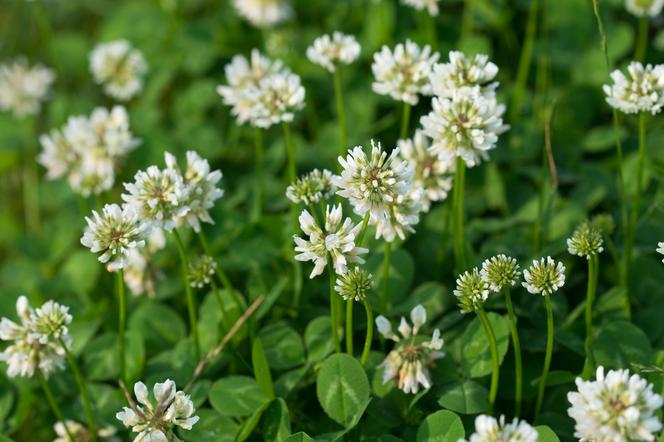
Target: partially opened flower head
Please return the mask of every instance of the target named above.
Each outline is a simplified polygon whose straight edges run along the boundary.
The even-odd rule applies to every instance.
[[[498,85],[498,82],[494,81],[498,71],[498,67],[490,61],[487,55],[481,54],[477,54],[473,56],[466,56],[463,52],[457,51],[450,51],[449,56],[449,61],[445,63],[438,63],[434,65],[431,75],[431,81],[433,92],[436,96],[443,97],[451,97],[456,89],[463,87],[471,87],[478,86],[483,94],[493,96]]]
[[[664,5],[664,0],[625,0],[625,6],[628,12],[638,17],[654,17],[660,14]]]
[[[597,255],[603,251],[603,239],[601,230],[596,224],[586,221],[577,227],[570,238],[567,239],[568,250],[570,254],[575,255],[589,259],[592,257]]]
[[[364,301],[367,297],[373,283],[373,278],[371,274],[362,267],[356,266],[348,271],[346,274],[341,274],[337,276],[335,287],[335,291],[345,300],[350,301]]]
[[[603,86],[607,103],[612,107],[624,113],[631,114],[643,112],[648,112],[654,115],[660,112],[664,103],[664,65],[653,66],[649,64],[645,65],[632,60],[627,69],[628,77],[621,70],[616,70],[611,73],[613,84]]]
[[[555,292],[565,284],[565,266],[560,262],[556,262],[550,256],[545,258],[544,257],[539,260],[533,260],[532,264],[528,269],[524,270],[524,282],[521,283],[528,291],[533,294],[550,295]]]
[[[459,442],[537,442],[539,438],[537,430],[524,420],[520,420],[516,418],[511,422],[506,423],[505,416],[501,415],[499,419],[493,417],[488,415],[480,415],[475,418],[475,432],[467,439],[460,439]]]
[[[289,200],[295,204],[302,203],[306,205],[316,204],[329,198],[333,195],[336,189],[332,181],[333,175],[331,171],[324,169],[323,170],[315,169],[304,175],[297,178],[295,182],[291,183],[286,190],[286,195]]]
[[[516,285],[520,277],[520,273],[519,266],[516,259],[503,254],[499,254],[488,259],[483,262],[480,273],[482,277],[488,284],[490,289],[495,292],[499,292],[503,289]]]
[[[453,293],[457,298],[458,305],[462,313],[470,313],[482,307],[484,303],[488,298],[489,292],[489,282],[485,279],[477,268],[473,268],[471,271],[467,271],[458,277],[456,281],[456,287]]]
[[[354,36],[335,31],[332,35],[326,34],[316,39],[311,46],[307,48],[306,55],[311,62],[319,65],[331,72],[335,72],[338,64],[349,64],[355,61],[359,56],[361,49],[359,44]]]
[[[128,40],[117,40],[111,42],[98,44],[90,55],[90,68],[96,83],[102,85],[105,93],[111,97],[121,101],[127,101],[141,91],[143,87],[143,78],[147,70],[147,65],[141,52],[133,47]]]
[[[11,111],[15,116],[22,117],[38,113],[41,108],[41,104],[47,99],[51,86],[55,79],[55,73],[50,69],[40,64],[29,66],[25,58],[18,58],[11,62],[0,65],[0,111]]]
[[[238,14],[248,21],[254,26],[260,28],[269,28],[285,21],[291,17],[292,13],[292,8],[289,0],[233,0],[233,4]]]
[[[189,277],[190,285],[195,288],[202,288],[210,284],[217,268],[217,264],[211,256],[207,255],[202,255],[190,261],[189,270]]]

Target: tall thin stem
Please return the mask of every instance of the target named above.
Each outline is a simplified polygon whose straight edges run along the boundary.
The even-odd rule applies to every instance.
[[[225,333],[227,332],[229,325],[227,321],[229,319],[227,310],[226,309],[223,300],[219,291],[219,288],[214,280],[212,280],[211,285],[214,295],[218,303],[220,308],[220,312],[222,316],[222,320],[221,322]]]
[[[201,352],[195,304],[189,280],[189,264],[184,245],[179,234],[175,228],[173,232],[181,262],[181,269],[185,293],[191,331],[194,342],[194,354],[197,363],[200,359]]]
[[[215,273],[217,277],[222,284],[224,288],[230,293],[238,307],[242,308],[243,303],[240,299],[240,296],[233,286],[230,280],[217,261],[217,265],[215,268]],[[203,230],[200,230],[197,234],[201,245],[206,255],[213,257],[213,255],[205,234]]]
[[[365,309],[366,313],[367,325],[367,329],[364,346],[361,358],[361,364],[364,366],[366,363],[371,347],[373,336],[373,329],[374,325],[372,308],[367,298],[365,298],[363,302]]]
[[[334,79],[334,85],[339,131],[339,156],[345,156],[347,148],[347,137],[346,120],[345,109],[341,79],[340,66],[336,66],[333,77]]]
[[[409,103],[404,102],[403,107],[401,124],[400,133],[400,139],[404,139],[407,137],[409,128],[410,120],[411,107]]]
[[[549,294],[544,295],[547,321],[547,331],[545,355],[544,363],[539,383],[538,391],[535,410],[535,422],[539,416],[543,402],[544,394],[552,356],[554,336],[554,332],[553,313],[552,306]]]
[[[488,340],[489,344],[492,361],[492,371],[489,398],[489,408],[491,412],[493,410],[497,394],[499,379],[499,365],[497,345],[495,335],[487,316],[482,307],[479,307],[476,311],[481,322]]]
[[[596,292],[597,286],[599,267],[599,261],[597,255],[592,255],[588,261],[588,280],[585,307],[585,330],[586,334],[585,341],[586,355],[591,364],[590,370],[594,365],[594,359],[592,351],[593,336],[592,333],[592,309]]]
[[[336,278],[336,273],[333,266],[333,264],[331,256],[328,260],[329,285],[330,309],[330,319],[333,343],[336,353],[341,353],[341,345],[339,337],[338,328],[337,306],[338,296],[335,290]]]
[[[389,305],[390,297],[389,284],[390,264],[392,247],[390,242],[386,242],[384,252],[381,291],[381,307],[384,313],[389,312]]]
[[[642,62],[644,61],[647,48],[648,32],[648,16],[640,17],[638,23],[638,29],[637,40],[635,49],[634,60]]]
[[[453,206],[454,210],[453,227],[454,250],[455,260],[455,264],[458,274],[466,268],[465,257],[464,219],[465,215],[464,201],[465,185],[465,163],[462,158],[457,156],[455,178],[453,184]]]
[[[37,369],[36,372],[37,378],[50,406],[58,421],[62,423],[68,436],[69,440],[74,441],[76,440],[71,433],[66,423],[64,416],[57,403],[54,397],[53,393],[48,384],[41,370]]]
[[[87,390],[84,381],[74,357],[65,343],[60,337],[59,342],[65,353],[68,362],[72,370],[81,396],[86,417],[89,432],[92,442],[96,442],[97,438],[96,425]]]
[[[637,176],[636,191],[633,198],[629,231],[626,244],[624,270],[625,279],[627,284],[629,283],[629,277],[634,247],[639,214],[641,197],[643,192],[643,178],[645,166],[646,148],[646,119],[647,115],[644,111],[639,114],[639,123],[638,142],[639,148],[638,157]]]
[[[360,231],[357,238],[356,245],[356,246],[360,247],[363,243],[364,238],[368,224],[370,213],[368,210],[363,219]]]
[[[511,116],[511,124],[516,124],[521,107],[521,103],[528,78],[532,57],[535,38],[537,27],[537,19],[539,0],[531,0],[526,26],[525,37],[520,55],[517,73],[516,84],[512,95]]]
[[[508,317],[514,352],[515,370],[515,416],[521,416],[522,395],[523,385],[523,373],[520,343],[517,326],[517,319],[514,311],[509,286],[505,290],[505,301],[508,313]]]
[[[296,168],[295,149],[292,138],[290,127],[288,123],[283,123],[283,130],[287,153],[287,176],[288,182],[294,182],[296,179]]]
[[[353,346],[353,300],[351,299],[346,301],[346,321],[345,325],[346,329],[346,337],[345,335],[346,343],[346,353],[352,356],[354,355]]]
[[[256,174],[255,204],[254,215],[255,220],[259,220],[261,218],[264,198],[264,158],[263,135],[263,130],[257,127],[254,129],[255,137]]]
[[[294,182],[296,179],[296,166],[295,149],[289,124],[284,122],[283,125],[283,129],[287,152],[288,162],[287,171],[288,182]],[[299,306],[300,302],[302,287],[302,272],[300,263],[297,260],[293,259],[293,306],[295,307]],[[291,231],[295,233],[297,226],[297,214],[295,204],[290,204],[291,224]]]
[[[118,300],[118,351],[120,378],[125,383],[127,383],[125,346],[126,312],[126,299],[123,275],[124,276],[123,270],[121,267],[116,273],[116,285]]]

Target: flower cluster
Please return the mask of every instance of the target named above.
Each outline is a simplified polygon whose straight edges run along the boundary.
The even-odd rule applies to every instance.
[[[128,40],[117,40],[108,43],[98,44],[90,55],[90,69],[96,83],[102,85],[105,93],[118,101],[127,101],[143,89],[143,78],[147,70],[147,65],[141,52],[133,47]]]
[[[633,60],[628,66],[627,70],[629,77],[619,70],[615,70],[611,74],[613,85],[603,85],[607,103],[612,107],[624,113],[631,114],[643,112],[649,112],[653,115],[659,113],[664,105],[664,65],[653,66],[649,64],[645,66]]]
[[[306,55],[311,62],[317,64],[331,72],[335,72],[337,63],[350,64],[356,60],[360,54],[361,48],[354,36],[335,31],[332,35],[326,34],[317,38],[311,46],[307,48]]]
[[[173,433],[176,426],[186,430],[191,430],[192,426],[199,420],[199,416],[194,416],[195,409],[190,397],[182,391],[177,391],[176,384],[171,380],[167,379],[164,383],[156,383],[153,388],[153,394],[156,404],[151,401],[147,387],[143,382],[137,382],[134,386],[134,392],[139,405],[133,403],[116,414],[116,418],[122,422],[126,427],[131,427],[132,431],[138,434],[134,441],[176,442],[180,440]]]
[[[431,75],[431,81],[433,92],[436,96],[449,98],[453,96],[454,91],[462,87],[470,87],[479,86],[483,95],[491,96],[495,95],[495,91],[498,86],[498,82],[494,81],[499,69],[494,63],[490,61],[487,55],[481,54],[477,54],[471,57],[466,56],[463,52],[457,51],[449,51],[449,63],[438,63],[434,65]]]
[[[482,275],[477,267],[465,272],[456,279],[456,287],[453,293],[457,298],[459,308],[463,314],[473,312],[482,306],[488,297],[490,288],[489,283]]]
[[[488,259],[483,262],[480,272],[483,279],[487,282],[489,289],[497,293],[506,288],[516,285],[520,277],[519,265],[515,259],[503,254],[499,254]]]
[[[654,17],[660,14],[664,5],[664,0],[625,0],[625,6],[628,12],[638,17]]]
[[[434,330],[430,340],[423,340],[417,337],[419,330],[426,322],[426,311],[422,305],[417,305],[410,313],[412,328],[403,316],[398,328],[399,336],[393,332],[390,321],[381,315],[376,318],[376,325],[379,332],[386,338],[398,343],[379,366],[384,369],[383,378],[383,384],[394,380],[398,387],[406,393],[418,393],[420,385],[426,389],[431,387],[432,383],[428,367],[436,360],[444,357],[444,353],[440,351],[443,346],[444,342],[438,329]]]
[[[655,413],[660,410],[664,402],[662,396],[653,393],[653,385],[635,374],[631,376],[628,370],[609,370],[605,376],[604,367],[599,366],[596,372],[596,381],[586,381],[580,378],[576,379],[577,391],[569,392],[567,398],[571,405],[567,412],[576,423],[574,436],[583,441],[607,441],[626,442],[632,440],[655,441],[658,432],[662,429],[662,423]]]
[[[550,295],[555,292],[565,284],[565,266],[560,262],[556,262],[550,256],[539,260],[533,260],[532,265],[524,271],[524,282],[521,283],[528,291],[533,294]]]
[[[276,25],[290,18],[292,14],[292,9],[289,0],[233,0],[233,4],[238,14],[248,21],[254,26],[260,28],[264,28]]]
[[[367,271],[360,267],[354,267],[345,274],[338,275],[335,286],[335,291],[345,300],[364,301],[368,295],[373,283],[373,276]]]
[[[602,232],[596,223],[588,222],[586,221],[577,227],[570,238],[567,239],[568,250],[570,254],[575,255],[589,259],[592,257],[597,255],[603,251],[603,243]]]
[[[201,255],[189,263],[189,278],[191,287],[196,288],[202,288],[211,283],[211,278],[215,273],[217,266],[217,264],[211,256],[207,255]]]
[[[53,301],[48,301],[36,310],[31,308],[26,296],[21,296],[17,299],[16,306],[17,314],[21,322],[20,325],[4,317],[0,322],[0,340],[7,341],[14,341],[0,355],[0,360],[8,365],[7,372],[8,376],[13,377],[17,376],[32,377],[38,369],[45,376],[49,376],[53,372],[64,367],[65,350],[63,345],[69,347],[71,343],[68,327],[72,319],[68,308]]]
[[[367,253],[368,249],[355,246],[355,240],[361,228],[361,224],[355,226],[350,218],[345,218],[342,223],[343,212],[341,204],[334,206],[327,206],[325,213],[324,226],[320,227],[312,214],[305,210],[299,215],[299,223],[302,230],[310,239],[306,240],[294,234],[295,251],[300,253],[294,257],[299,261],[314,261],[314,267],[309,278],[322,274],[329,258],[337,274],[346,274],[348,262],[357,263],[365,263],[359,255]]]
[[[56,438],[53,442],[88,442],[92,439],[88,428],[75,421],[69,420],[65,420],[64,422],[58,421],[54,426],[54,430],[56,434]],[[107,442],[120,442],[121,439],[114,437],[116,433],[116,428],[109,426],[97,429],[97,440],[101,440]],[[69,433],[73,437],[73,441],[69,437]]]
[[[61,130],[54,129],[47,135],[41,135],[39,140],[42,146],[42,150],[37,159],[47,170],[47,177],[52,180],[66,176],[69,184],[74,191],[84,196],[99,194],[112,188],[115,180],[115,171],[128,154],[140,144],[140,140],[132,136],[129,127],[129,119],[126,109],[121,106],[114,106],[110,111],[104,108],[96,108],[89,117],[81,116],[71,116]]]
[[[438,4],[440,0],[401,0],[401,3],[412,7],[417,10],[422,11],[426,9],[428,13],[432,16],[437,16],[439,13],[439,6]]]
[[[328,198],[333,195],[336,189],[332,181],[333,175],[330,171],[325,169],[321,171],[315,168],[314,170],[298,178],[287,187],[286,194],[287,198],[295,204],[302,203],[306,205],[314,204]]]
[[[510,423],[506,423],[505,417],[501,415],[499,420],[491,416],[485,415],[480,415],[475,418],[475,432],[467,439],[462,439],[458,442],[538,442],[538,434],[535,428],[530,425],[525,421],[516,418]]]
[[[11,111],[18,117],[35,114],[39,112],[41,104],[47,97],[52,84],[55,79],[55,74],[51,69],[39,64],[31,67],[24,58],[19,58],[9,63],[0,65],[0,111]]]
[[[405,44],[399,43],[392,52],[389,47],[385,46],[373,56],[372,70],[375,80],[372,86],[375,93],[383,95],[389,95],[394,99],[414,106],[418,103],[420,95],[432,95],[432,89],[429,77],[433,66],[439,57],[439,53],[432,53],[431,47],[427,45],[421,48],[415,43],[409,40]]]

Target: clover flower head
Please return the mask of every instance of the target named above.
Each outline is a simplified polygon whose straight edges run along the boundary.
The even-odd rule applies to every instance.
[[[317,64],[326,69],[331,73],[335,72],[337,63],[350,64],[356,60],[360,54],[361,48],[354,36],[335,31],[332,35],[326,34],[316,39],[311,46],[308,47],[306,53],[308,59],[313,63]]]
[[[361,228],[361,224],[354,225],[350,218],[345,218],[342,223],[343,212],[341,204],[334,206],[327,205],[323,227],[319,226],[316,220],[306,209],[299,215],[299,223],[304,234],[308,236],[308,241],[294,234],[295,251],[300,253],[294,257],[299,261],[314,261],[314,267],[310,275],[310,279],[321,274],[330,259],[336,273],[340,275],[347,274],[347,263],[365,263],[359,255],[367,253],[368,249],[355,246],[355,240]]]
[[[457,51],[451,51],[449,54],[449,62],[445,63],[438,63],[434,65],[431,75],[431,82],[434,95],[441,97],[451,97],[454,90],[463,87],[470,87],[479,86],[482,94],[490,96],[494,96],[499,83],[494,80],[498,72],[498,67],[490,61],[487,55],[481,54],[477,54],[473,56],[466,56],[463,52]]]
[[[296,112],[304,108],[305,91],[301,84],[300,76],[287,71],[283,71],[261,79],[257,87],[248,88],[245,95],[250,104],[249,112],[252,125],[266,129],[276,124],[292,122]]]
[[[287,20],[292,16],[292,8],[289,0],[233,0],[233,4],[238,14],[254,26],[260,28],[268,28],[274,26]]]
[[[430,340],[417,335],[420,329],[426,322],[426,311],[422,305],[417,305],[410,313],[412,327],[403,316],[398,329],[399,334],[393,333],[390,321],[382,315],[376,318],[376,325],[379,332],[387,339],[394,340],[397,344],[380,365],[384,369],[383,378],[383,384],[394,381],[400,389],[407,393],[417,393],[421,386],[426,389],[431,388],[432,382],[429,370],[429,366],[433,365],[435,360],[442,358],[445,354],[441,350],[444,344],[438,329],[434,330]]]
[[[594,223],[586,221],[577,227],[570,238],[567,239],[568,250],[570,254],[575,255],[589,259],[592,257],[597,255],[603,251],[603,242],[602,233],[599,227]]]
[[[11,111],[17,118],[38,113],[41,107],[41,103],[47,99],[51,86],[55,79],[55,73],[50,69],[40,64],[29,66],[25,58],[18,58],[11,62],[0,65],[0,111]]]
[[[373,283],[373,275],[361,267],[358,266],[351,269],[345,274],[338,275],[336,281],[335,290],[345,301],[364,301],[367,297]]]
[[[173,442],[180,441],[173,433],[176,426],[189,431],[200,418],[193,415],[195,411],[193,404],[189,396],[182,391],[178,391],[175,383],[168,379],[163,383],[156,383],[153,388],[153,401],[150,397],[147,387],[143,382],[137,382],[134,386],[134,391],[138,404],[131,404],[132,408],[124,406],[122,411],[116,413],[116,418],[126,426],[131,428],[133,432],[138,433],[135,440]]]
[[[627,442],[632,440],[655,441],[658,432],[662,429],[662,424],[656,413],[664,404],[662,396],[653,392],[653,385],[635,374],[631,375],[628,370],[609,370],[605,376],[604,367],[600,366],[596,372],[596,379],[587,381],[580,378],[576,379],[577,391],[568,392],[567,398],[571,405],[567,413],[575,422],[575,436],[581,441],[604,441]]]
[[[514,286],[518,281],[520,277],[520,273],[519,266],[516,259],[503,254],[499,254],[488,259],[483,262],[480,273],[483,279],[487,282],[490,289],[495,292],[499,292],[504,288]]]
[[[98,44],[90,55],[90,69],[96,83],[102,85],[104,91],[107,95],[120,101],[128,101],[143,89],[143,78],[147,71],[148,67],[141,52],[133,47],[128,40],[117,40],[112,42]]]
[[[664,6],[664,0],[625,0],[625,6],[628,12],[638,17],[653,17],[658,16]]]
[[[419,223],[419,215],[422,210],[422,200],[423,190],[419,188],[411,188],[404,194],[397,194],[393,195],[385,216],[381,217],[370,217],[369,224],[375,225],[376,229],[375,236],[376,239],[383,238],[388,242],[393,242],[397,236],[404,241],[406,232],[414,232],[414,226]]]
[[[663,255],[664,255],[664,242],[659,242],[658,244],[658,248],[655,250],[659,253]],[[664,259],[662,261],[664,264]]]
[[[438,4],[440,0],[401,0],[402,4],[412,7],[419,11],[427,10],[430,15],[436,17],[439,13],[439,6]]]
[[[191,287],[196,288],[202,288],[209,284],[210,284],[212,276],[214,275],[217,267],[217,264],[211,256],[207,255],[201,255],[190,262],[189,269],[189,278]]]
[[[664,103],[664,65],[653,66],[650,64],[644,65],[633,60],[627,67],[628,78],[621,70],[616,70],[611,73],[612,85],[603,85],[607,103],[612,107],[624,113],[631,114],[643,112],[649,112],[654,115],[660,112]]]
[[[375,80],[372,86],[373,91],[381,95],[389,95],[394,99],[414,106],[418,103],[420,95],[432,95],[432,89],[429,77],[433,66],[439,57],[439,53],[432,53],[431,47],[427,45],[422,48],[408,39],[405,44],[401,43],[392,50],[387,46],[383,46],[381,50],[373,55],[372,71]]]
[[[297,178],[295,182],[291,183],[286,190],[286,195],[289,200],[295,204],[301,203],[308,205],[317,203],[332,196],[336,190],[332,181],[333,175],[331,171],[324,169],[321,171],[315,168],[314,170],[302,176]]]
[[[156,228],[147,229],[145,248],[139,248],[131,249],[127,252],[125,264],[123,268],[123,275],[124,281],[132,294],[136,296],[146,293],[151,299],[156,296],[155,286],[161,275],[158,270],[152,263],[152,259],[155,253],[165,247],[166,240],[162,229]]]
[[[538,442],[538,434],[535,428],[530,425],[524,420],[520,420],[516,417],[511,423],[506,423],[505,416],[501,415],[499,419],[486,415],[478,415],[475,420],[475,432],[470,436],[468,440],[462,439],[458,442]]]
[[[411,139],[400,139],[397,143],[400,158],[408,162],[414,173],[413,178],[413,187],[421,189],[422,193],[421,203],[423,212],[428,212],[432,202],[445,200],[452,187],[452,175],[455,170],[455,162],[450,159],[442,159],[430,149],[430,141],[419,128]]]
[[[565,284],[565,266],[560,262],[556,262],[550,256],[545,258],[544,257],[539,260],[533,260],[532,264],[528,269],[524,270],[524,282],[521,283],[528,291],[533,294],[550,295],[555,292]]]
[[[505,132],[509,127],[503,123],[502,116],[505,110],[504,105],[498,104],[494,96],[483,94],[480,86],[462,87],[454,89],[449,97],[435,97],[432,101],[432,111],[420,119],[425,134],[433,140],[430,149],[442,159],[446,161],[451,161],[458,157],[462,158],[468,167],[472,167],[488,159],[488,152],[496,147],[499,135]]]
[[[54,426],[54,431],[56,434],[56,439],[52,442],[87,442],[91,440],[91,437],[89,429],[78,422],[68,419],[64,421],[58,421]],[[111,426],[97,428],[97,439],[108,442],[120,442],[120,439],[114,437],[116,433],[116,429]],[[71,440],[68,433],[70,433],[74,439],[74,441]]]
[[[456,281],[456,287],[453,293],[457,298],[458,306],[463,314],[473,312],[482,306],[487,299],[489,295],[490,286],[488,281],[482,275],[478,268],[474,268],[470,271],[467,271],[458,277]]]

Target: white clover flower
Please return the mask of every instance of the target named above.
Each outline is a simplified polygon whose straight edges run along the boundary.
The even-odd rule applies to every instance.
[[[185,216],[189,208],[186,204],[189,197],[183,178],[176,170],[168,168],[161,171],[157,166],[150,166],[144,171],[137,171],[133,183],[124,183],[125,190],[129,193],[122,194],[122,198],[131,209],[135,210],[140,220],[144,222],[151,223],[154,228],[162,228],[170,232],[175,226],[178,219]]]
[[[383,379],[384,384],[394,380],[398,387],[406,393],[417,393],[421,386],[426,389],[432,387],[432,382],[429,370],[429,366],[433,365],[435,360],[442,358],[445,354],[441,350],[444,344],[438,329],[434,330],[430,340],[424,340],[417,336],[420,329],[426,322],[426,311],[422,305],[418,305],[410,312],[412,327],[403,316],[398,329],[400,336],[392,332],[391,322],[381,315],[376,318],[376,325],[379,332],[387,339],[395,341],[399,344],[389,353],[384,361],[378,367],[384,368]]]
[[[134,441],[178,442],[180,440],[174,435],[175,425],[186,430],[191,430],[192,426],[199,420],[199,416],[193,416],[195,409],[189,396],[182,391],[177,391],[175,383],[168,378],[164,383],[156,383],[153,388],[153,396],[156,404],[150,399],[148,389],[144,383],[138,381],[134,386],[134,391],[138,404],[132,408],[126,407],[116,414],[116,418],[122,422],[126,427],[131,427],[132,431],[138,434]]]
[[[538,442],[538,434],[535,428],[530,425],[524,420],[520,420],[516,418],[510,423],[505,424],[505,418],[502,414],[499,420],[491,416],[485,415],[478,415],[475,420],[475,432],[467,439],[460,439],[459,442]]]
[[[295,182],[291,183],[286,190],[286,195],[289,200],[295,204],[301,203],[308,205],[317,203],[332,196],[336,190],[336,188],[333,183],[333,175],[331,171],[324,169],[322,171],[316,169],[304,175],[297,178]]]
[[[653,66],[649,64],[644,67],[640,62],[632,61],[628,66],[627,70],[629,78],[620,70],[616,70],[611,73],[613,85],[603,85],[607,103],[612,107],[624,113],[631,114],[642,112],[649,112],[654,115],[660,112],[664,103],[664,65]]]
[[[163,230],[156,228],[151,228],[146,236],[146,246],[141,248],[134,248],[128,250],[123,270],[123,275],[124,281],[132,294],[136,296],[146,293],[151,299],[156,296],[155,286],[161,275],[151,262],[154,254],[165,247],[166,241]]]
[[[196,288],[202,288],[210,284],[210,283],[218,265],[210,255],[201,255],[189,263],[189,279],[191,287]]]
[[[654,17],[660,14],[664,5],[664,0],[625,0],[625,6],[628,12],[638,17]]]
[[[234,6],[238,14],[248,21],[254,26],[260,28],[264,28],[271,27],[287,20],[292,16],[292,8],[289,0],[233,0]]]
[[[434,152],[429,149],[429,140],[419,128],[415,133],[412,139],[408,139],[398,140],[397,145],[399,152],[400,158],[406,161],[414,171],[413,182],[414,188],[422,189],[421,202],[423,211],[428,213],[432,202],[441,201],[446,199],[452,187],[452,175],[455,170],[455,162],[449,159],[447,160],[442,159]]]
[[[11,111],[17,118],[38,113],[41,107],[41,103],[47,99],[51,86],[55,79],[55,73],[50,69],[40,64],[30,67],[24,58],[18,58],[12,62],[0,65],[0,111]]]
[[[378,218],[370,217],[369,224],[376,226],[375,238],[378,239],[382,237],[388,242],[394,241],[397,236],[404,241],[406,232],[415,232],[413,226],[419,223],[419,214],[422,210],[422,200],[423,190],[419,188],[412,188],[404,194],[396,194],[392,196],[392,201],[388,206],[387,216]]]
[[[56,433],[56,437],[52,442],[86,442],[91,440],[89,429],[78,422],[68,419],[63,422],[59,420],[54,426],[54,432]],[[116,428],[109,426],[97,429],[97,439],[107,442],[120,442],[121,439],[114,437],[116,433]],[[68,432],[72,435],[74,441],[69,438]]]
[[[399,43],[392,52],[389,47],[385,46],[373,56],[372,70],[375,80],[372,86],[374,92],[383,95],[390,95],[393,99],[413,105],[418,103],[420,95],[432,95],[432,90],[429,78],[433,65],[439,57],[439,53],[432,53],[431,46],[427,45],[422,48],[408,39],[405,44]]]
[[[458,277],[456,281],[456,287],[453,293],[457,300],[461,313],[468,313],[473,312],[482,306],[488,298],[490,286],[487,280],[483,278],[480,272],[477,268],[473,268],[471,271],[467,271]]]
[[[520,277],[519,265],[515,259],[503,254],[499,254],[488,259],[483,262],[480,273],[482,277],[487,283],[490,289],[495,292],[499,292],[504,288],[516,285]]]
[[[258,87],[250,88],[246,91],[246,96],[252,104],[249,111],[253,125],[262,128],[268,128],[276,124],[293,121],[296,112],[304,108],[305,90],[301,85],[301,81],[298,75],[286,71],[271,75],[260,80]]]
[[[487,159],[489,151],[497,146],[498,136],[507,130],[508,126],[503,123],[502,116],[505,110],[504,105],[498,104],[495,97],[484,95],[479,87],[462,87],[454,90],[450,98],[442,97],[435,97],[432,101],[432,111],[421,118],[424,133],[433,140],[430,149],[445,161],[451,161],[460,156],[468,167],[472,167]]]
[[[307,48],[306,55],[311,62],[319,65],[326,69],[331,73],[335,72],[337,63],[350,64],[358,58],[362,49],[354,36],[335,31],[332,35],[326,34],[316,39],[312,45]]]
[[[434,95],[447,98],[451,98],[454,90],[463,87],[470,87],[479,86],[483,95],[494,96],[499,83],[494,80],[498,72],[498,67],[490,61],[487,55],[479,54],[470,57],[459,51],[450,51],[449,56],[449,62],[434,64],[430,79]]]
[[[655,250],[659,253],[663,255],[664,255],[664,242],[659,242],[658,244],[658,248]],[[662,261],[664,264],[664,259]]]
[[[594,223],[588,222],[586,221],[576,228],[571,237],[567,239],[568,252],[573,255],[583,257],[589,260],[592,257],[597,255],[603,251],[603,242],[602,233],[599,227]]]
[[[112,271],[123,268],[126,263],[129,250],[145,247],[144,235],[146,225],[140,221],[134,209],[126,205],[122,207],[116,204],[106,204],[103,208],[101,215],[96,211],[92,210],[92,217],[85,217],[87,226],[80,241],[82,245],[89,248],[94,253],[100,253],[99,262],[106,263],[113,259],[113,261],[109,266],[109,270]]]
[[[0,355],[0,361],[7,363],[7,376],[12,377],[18,376],[32,377],[37,369],[46,377],[52,373],[64,367],[65,352],[60,342],[69,347],[72,343],[67,327],[73,318],[68,312],[68,308],[49,300],[39,309],[33,310],[25,296],[21,296],[17,299],[16,306],[17,314],[21,322],[20,325],[4,317],[0,321],[0,340],[7,341],[14,341]]]
[[[655,441],[658,432],[662,429],[662,423],[655,413],[663,407],[663,397],[653,392],[653,385],[635,374],[630,376],[629,370],[609,370],[605,377],[603,366],[597,368],[595,381],[585,381],[580,378],[576,379],[577,391],[569,392],[567,398],[571,405],[567,412],[576,423],[574,436],[582,441],[605,442],[625,442],[638,440]]]
[[[120,101],[127,101],[143,89],[143,78],[147,70],[147,65],[141,52],[133,47],[128,40],[117,40],[111,42],[98,44],[90,55],[90,69],[96,83],[102,85],[104,91],[107,95]]]
[[[295,251],[300,253],[294,257],[299,261],[314,261],[314,268],[310,275],[310,279],[321,274],[328,262],[328,257],[332,259],[332,264],[337,274],[346,274],[348,262],[364,264],[364,260],[359,255],[367,253],[368,249],[356,247],[355,240],[361,228],[361,224],[354,225],[349,217],[342,221],[342,205],[333,206],[326,206],[324,229],[318,226],[317,222],[306,209],[299,215],[299,223],[302,230],[310,239],[306,240],[294,235]]]
[[[367,297],[373,283],[373,275],[361,267],[354,267],[345,274],[338,275],[335,286],[335,290],[345,301],[364,301]]]
[[[419,11],[422,11],[426,9],[428,13],[432,16],[437,16],[439,13],[439,8],[438,4],[440,0],[401,0],[401,3],[409,6],[414,8]]]
[[[539,260],[534,260],[531,266],[523,272],[524,280],[522,284],[530,293],[534,294],[549,295],[555,292],[565,284],[565,266],[560,262],[556,262],[550,256]]]
[[[208,211],[214,206],[215,201],[223,196],[224,191],[216,186],[222,177],[222,172],[218,170],[211,171],[208,161],[199,156],[195,151],[187,151],[186,156],[187,162],[187,166],[183,174],[178,166],[176,158],[168,152],[165,153],[165,161],[168,169],[173,170],[181,175],[187,198],[183,204],[187,207],[186,213],[182,217],[196,232],[200,232],[200,222],[205,222],[214,225],[214,221],[211,217]]]

